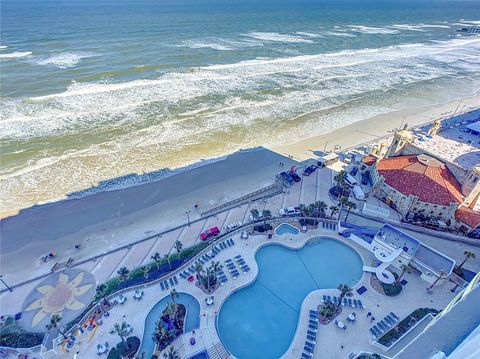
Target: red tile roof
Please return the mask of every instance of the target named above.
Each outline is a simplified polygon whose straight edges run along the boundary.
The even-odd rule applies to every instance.
[[[461,221],[469,226],[474,229],[478,226],[480,225],[480,212],[475,211],[467,207],[459,207],[455,213],[455,218]]]
[[[385,178],[385,183],[406,195],[413,195],[423,202],[436,204],[445,206],[453,202],[461,203],[463,199],[460,185],[448,168],[441,162],[425,155],[408,155],[381,159],[377,164],[378,173]],[[421,162],[419,158],[423,158]]]
[[[377,160],[377,157],[374,156],[370,154],[370,155],[365,156],[362,160],[362,162],[366,165],[370,166],[374,164]]]

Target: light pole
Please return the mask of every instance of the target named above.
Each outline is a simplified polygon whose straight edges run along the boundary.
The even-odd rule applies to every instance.
[[[3,279],[2,280],[3,276],[4,275],[0,275],[0,280],[10,292],[13,292],[13,289],[7,285]]]
[[[191,225],[190,220],[190,216],[191,210],[186,211],[185,213],[187,216],[188,226],[189,226]]]

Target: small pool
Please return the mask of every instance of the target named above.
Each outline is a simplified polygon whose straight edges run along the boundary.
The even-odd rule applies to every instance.
[[[217,329],[222,342],[229,352],[239,359],[275,359],[281,357],[288,349],[296,331],[299,313],[304,298],[311,292],[318,289],[335,288],[340,284],[346,284],[352,286],[362,278],[362,260],[354,249],[334,239],[322,237],[312,238],[301,250],[290,249],[278,244],[271,244],[260,248],[256,255],[259,271],[257,278],[252,284],[235,292],[226,299],[220,310],[217,323]]]
[[[208,352],[205,351],[201,352],[189,358],[190,359],[210,359],[210,358],[207,353]]]
[[[300,233],[300,231],[295,227],[291,225],[286,223],[281,223],[275,230],[275,234],[280,236],[285,234],[289,234],[296,235]]]
[[[168,295],[161,299],[149,312],[145,321],[145,328],[141,346],[139,353],[145,352],[145,358],[151,358],[155,348],[155,343],[152,336],[155,330],[155,322],[159,320],[161,313],[171,301],[170,295]],[[175,303],[182,304],[186,307],[186,318],[184,331],[189,332],[200,327],[200,306],[197,300],[192,296],[186,293],[178,293],[178,297],[175,299]]]

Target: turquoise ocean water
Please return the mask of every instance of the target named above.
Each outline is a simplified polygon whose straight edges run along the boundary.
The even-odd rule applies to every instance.
[[[101,180],[121,175],[183,165],[257,145],[279,145],[326,132],[381,113],[443,102],[478,93],[480,85],[480,38],[455,32],[459,27],[480,27],[480,1],[407,1],[311,0],[289,1],[262,0],[94,1],[35,1],[1,0],[0,81],[1,190],[2,210],[17,208],[63,196],[67,193],[87,187]]]

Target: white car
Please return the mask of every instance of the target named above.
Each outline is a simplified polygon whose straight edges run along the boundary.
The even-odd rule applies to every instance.
[[[301,213],[301,211],[296,207],[286,207],[279,210],[280,217],[281,216],[293,216],[300,215]]]
[[[225,226],[225,230],[230,231],[231,231],[241,226],[242,226],[243,223],[241,221],[238,221],[231,223]]]
[[[259,211],[258,217],[255,220],[256,221],[260,221],[264,220],[263,211]],[[254,218],[253,217],[251,213],[249,217],[250,222],[254,222]]]

